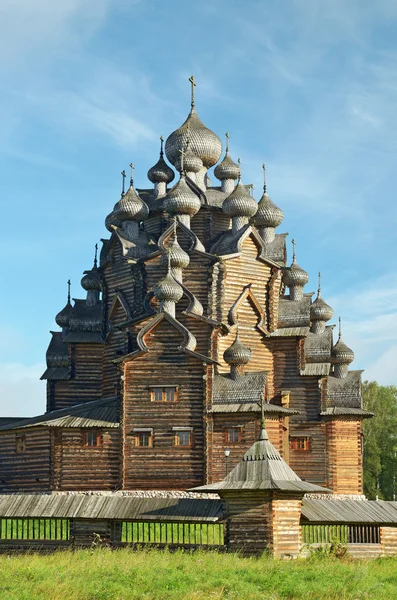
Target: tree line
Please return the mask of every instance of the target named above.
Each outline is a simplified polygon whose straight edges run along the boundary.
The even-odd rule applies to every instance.
[[[382,386],[375,382],[364,381],[363,386],[363,408],[375,414],[374,418],[363,420],[363,450],[364,472],[364,492],[368,499],[376,499],[395,500],[397,496],[397,386]]]

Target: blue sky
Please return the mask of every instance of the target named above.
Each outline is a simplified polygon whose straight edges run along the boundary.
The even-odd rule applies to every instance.
[[[0,181],[2,205],[0,324],[0,414],[29,416],[44,411],[45,383],[39,382],[55,314],[65,305],[67,278],[72,279],[72,296],[84,297],[79,284],[83,270],[91,266],[95,242],[108,235],[103,222],[120,195],[120,171],[134,160],[136,187],[147,187],[146,171],[157,160],[160,134],[166,136],[183,122],[189,110],[189,75],[196,75],[196,107],[203,122],[221,136],[230,131],[232,156],[241,157],[244,183],[255,183],[255,197],[260,198],[263,160],[268,164],[268,190],[273,200],[284,210],[285,220],[280,229],[296,238],[298,263],[311,274],[305,291],[315,290],[318,269],[323,273],[323,296],[343,318],[344,339],[356,352],[355,368],[365,368],[364,377],[386,384],[397,384],[397,275],[395,266],[397,210],[395,176],[397,168],[397,5],[394,0],[283,0],[202,0],[194,4],[175,0],[62,0],[3,0],[0,9]]]

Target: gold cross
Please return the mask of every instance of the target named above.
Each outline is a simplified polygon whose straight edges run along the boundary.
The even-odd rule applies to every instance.
[[[194,97],[194,88],[196,85],[193,74],[189,79],[189,81],[191,84],[191,107],[193,108],[195,104]]]

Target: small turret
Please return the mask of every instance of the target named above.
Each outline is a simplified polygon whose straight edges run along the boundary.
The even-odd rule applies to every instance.
[[[160,303],[160,311],[166,312],[175,318],[175,304],[183,297],[183,290],[181,286],[174,278],[171,273],[171,263],[170,254],[169,252],[167,258],[168,264],[168,268],[166,276],[156,284],[153,291],[155,296]]]
[[[129,189],[125,193],[124,189],[125,171],[122,171],[123,180],[122,195],[120,199],[115,205],[112,212],[106,219],[105,224],[110,231],[113,231],[112,225],[121,224],[129,240],[133,241],[137,241],[139,234],[139,225],[141,221],[146,219],[149,213],[149,209],[146,203],[140,197],[135,190],[133,184],[133,176],[134,164],[130,163],[131,172]]]
[[[189,256],[180,246],[178,242],[177,236],[175,230],[174,236],[172,240],[168,245],[166,252],[162,254],[161,259],[161,264],[170,266],[172,276],[179,282],[182,283],[182,270],[188,266],[190,262]]]
[[[190,228],[190,219],[200,210],[201,204],[200,200],[193,190],[189,186],[186,181],[185,175],[183,174],[178,182],[170,191],[165,198],[163,203],[163,207],[171,216],[175,216],[181,223]]]
[[[290,291],[290,296],[291,300],[296,301],[303,299],[303,287],[308,283],[309,279],[307,272],[298,265],[296,261],[295,242],[293,238],[292,242],[293,246],[293,259],[292,263],[290,267],[284,269],[283,274],[283,280],[285,284],[289,287]]]
[[[231,217],[232,221],[232,232],[236,233],[248,223],[249,219],[255,215],[257,211],[258,205],[254,198],[249,193],[241,182],[241,176],[240,176],[237,185],[229,196],[223,201],[222,208],[224,213]]]
[[[326,322],[332,318],[333,314],[333,309],[327,304],[326,304],[321,295],[321,275],[322,274],[318,273],[318,291],[317,296],[315,300],[312,304],[310,310],[311,329],[312,333],[320,334],[320,333],[324,332],[326,326]]]
[[[62,328],[62,333],[65,334],[68,332],[70,318],[73,312],[73,308],[70,301],[71,300],[70,291],[71,283],[69,278],[67,283],[68,287],[67,302],[64,308],[56,315],[55,320],[58,326]]]
[[[343,342],[342,337],[341,323],[341,319],[339,316],[339,334],[337,343],[333,346],[331,354],[331,361],[334,366],[334,376],[341,379],[346,378],[348,373],[348,367],[350,363],[354,360],[354,352]]]
[[[229,140],[230,138],[229,133],[226,133],[226,150],[225,155],[221,163],[220,163],[215,167],[214,172],[215,177],[222,182],[222,191],[229,194],[233,192],[234,186],[234,181],[240,177],[241,173],[240,165],[235,163],[231,158],[229,154]]]
[[[235,339],[233,343],[224,353],[223,357],[226,363],[230,365],[230,373],[232,378],[235,379],[240,375],[244,375],[244,366],[251,360],[252,356],[252,351],[241,342],[237,333]]]
[[[102,286],[100,274],[97,265],[97,261],[98,243],[95,246],[95,251],[94,264],[92,269],[84,271],[84,275],[81,281],[81,285],[86,292],[87,290],[87,300],[86,302],[87,306],[93,306],[97,304],[99,300],[99,295],[102,290]]]
[[[164,139],[161,135],[160,139],[161,143],[160,152],[160,157],[158,161],[154,166],[150,168],[147,174],[148,178],[154,185],[156,197],[160,197],[166,195],[166,190],[167,184],[171,183],[175,176],[174,172],[167,164],[164,159],[164,155],[163,146]]]
[[[263,194],[258,204],[258,209],[253,220],[255,227],[257,227],[262,238],[266,242],[272,242],[275,237],[275,228],[279,226],[283,222],[284,216],[283,212],[279,207],[274,204],[267,193],[266,174],[266,167],[263,163],[264,186],[263,189]]]

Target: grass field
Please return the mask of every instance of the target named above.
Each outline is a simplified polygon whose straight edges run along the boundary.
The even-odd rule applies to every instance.
[[[34,599],[57,600],[95,600],[170,599],[177,600],[220,599],[273,600],[284,599],[337,600],[393,600],[397,598],[397,557],[363,561],[312,558],[298,561],[279,561],[268,558],[245,558],[233,555],[200,552],[192,554],[152,550],[135,552],[125,549],[111,552],[105,549],[100,549],[93,552],[89,550],[73,552],[65,551],[45,556],[34,554],[15,556],[0,556],[0,599],[5,600],[30,600]]]

